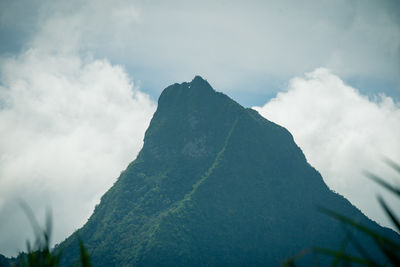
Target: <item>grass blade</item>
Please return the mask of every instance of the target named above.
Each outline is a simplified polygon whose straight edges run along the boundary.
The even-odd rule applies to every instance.
[[[400,173],[400,165],[399,165],[390,159],[386,157],[384,157],[384,159],[385,163],[386,163],[395,170],[399,173]]]
[[[339,264],[342,259],[340,256],[345,254],[345,250],[348,243],[348,237],[346,234],[346,236],[341,244],[338,252],[334,258],[331,264],[331,267],[335,267],[339,266]]]
[[[380,204],[385,211],[388,216],[391,220],[392,222],[396,227],[399,232],[400,232],[400,222],[398,218],[396,216],[388,206],[381,196],[378,196],[378,200]]]
[[[80,256],[80,260],[82,267],[91,267],[90,257],[87,251],[86,250],[82,240],[79,238]]]
[[[375,267],[379,267],[380,265],[376,263],[364,249],[354,236],[352,234],[349,230],[347,233],[349,237],[350,240],[354,246],[358,251],[362,257],[363,257],[370,262],[371,265]]]
[[[389,261],[394,265],[392,266],[400,266],[400,257],[399,255],[394,252],[396,251],[392,249],[387,247],[384,243],[377,243],[381,250],[385,255]]]
[[[316,252],[319,253],[321,253],[327,255],[332,256],[336,258],[339,258],[345,261],[350,262],[356,263],[367,266],[374,266],[372,263],[365,259],[351,255],[347,254],[340,250],[339,251],[327,249],[325,248],[316,247],[312,249]]]
[[[363,232],[371,237],[377,242],[386,242],[386,244],[396,249],[400,249],[400,244],[398,244],[390,239],[380,234],[361,224],[360,224],[349,218],[333,211],[325,208],[320,207],[319,209],[324,213],[342,222],[354,227],[355,228]]]
[[[395,194],[399,197],[400,197],[400,189],[393,186],[387,182],[385,181],[381,178],[369,172],[365,172],[365,175],[372,180],[385,188]]]

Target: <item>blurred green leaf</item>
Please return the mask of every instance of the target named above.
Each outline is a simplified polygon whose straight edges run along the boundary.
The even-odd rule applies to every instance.
[[[378,196],[378,200],[380,204],[385,211],[388,216],[391,220],[392,222],[396,227],[399,232],[400,232],[400,222],[399,220],[393,212],[388,206],[381,196]]]
[[[330,216],[359,230],[370,236],[377,242],[385,242],[392,247],[396,249],[400,249],[400,244],[395,243],[395,242],[388,238],[378,233],[363,225],[358,223],[351,219],[336,212],[326,208],[320,207],[319,209],[324,213]]]
[[[400,173],[400,165],[391,160],[390,158],[384,157],[384,161],[391,167],[399,173]]]
[[[89,267],[91,266],[90,257],[84,246],[83,242],[80,238],[79,240],[80,254],[80,260],[82,267]]]
[[[395,194],[399,197],[400,197],[400,189],[393,186],[378,176],[374,174],[369,172],[365,172],[365,175],[369,178],[382,186],[388,190]]]
[[[345,253],[341,250],[339,250],[337,251],[324,248],[316,247],[312,249],[317,253],[321,253],[327,255],[332,256],[338,259],[342,259],[342,260],[356,263],[367,266],[374,266],[374,264],[367,260],[363,258],[353,256]],[[333,265],[336,266],[338,265]]]

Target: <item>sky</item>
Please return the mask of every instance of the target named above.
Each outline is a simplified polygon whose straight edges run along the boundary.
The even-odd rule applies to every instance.
[[[53,222],[53,243],[58,243],[84,224],[102,196],[142,148],[144,133],[157,106],[157,98],[163,89],[172,83],[189,81],[196,75],[201,75],[218,91],[225,93],[244,106],[253,108],[266,118],[288,128],[308,160],[322,175],[330,188],[346,197],[372,219],[386,226],[391,226],[374,198],[380,194],[398,209],[400,203],[365,177],[363,171],[368,170],[384,177],[390,182],[400,184],[398,175],[383,160],[384,156],[400,163],[400,5],[398,1],[360,1],[353,0],[323,1],[138,1],[118,0],[108,1],[0,0],[0,237],[0,253],[11,257],[25,248],[26,239],[34,237],[28,220],[18,203],[24,201],[29,205],[40,222],[44,222],[46,210],[51,210]]]

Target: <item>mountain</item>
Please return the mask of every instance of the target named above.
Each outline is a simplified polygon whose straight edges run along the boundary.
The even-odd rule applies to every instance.
[[[82,239],[90,254],[93,266],[276,266],[289,257],[316,245],[337,250],[345,237],[345,229],[338,221],[318,211],[317,206],[327,207],[364,224],[388,236],[398,238],[394,232],[381,227],[366,217],[346,199],[329,189],[318,172],[308,164],[301,150],[295,143],[291,134],[284,128],[262,117],[254,110],[244,108],[224,94],[217,92],[202,77],[196,76],[190,83],[174,84],[166,88],[159,97],[158,107],[145,134],[143,147],[137,157],[121,174],[115,183],[104,195],[86,224],[55,248],[63,251],[62,266],[69,266],[79,257],[78,238]],[[354,232],[354,237],[367,248],[367,253],[378,260],[382,258],[372,241],[360,234]],[[314,256],[308,253],[298,261],[300,265],[308,266],[314,263]],[[327,263],[327,258],[321,257],[321,264]]]
[[[0,266],[2,266],[7,267],[11,265],[11,259],[8,258],[1,254],[0,255]]]

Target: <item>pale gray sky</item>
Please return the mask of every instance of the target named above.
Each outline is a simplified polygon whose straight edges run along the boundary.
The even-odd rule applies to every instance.
[[[24,198],[41,217],[47,205],[53,208],[56,242],[60,241],[85,222],[100,197],[112,184],[128,163],[134,159],[142,144],[142,138],[156,105],[156,99],[163,88],[175,82],[189,81],[197,74],[209,81],[216,90],[226,93],[245,106],[259,106],[264,116],[281,124],[290,130],[310,162],[320,170],[328,184],[357,204],[370,216],[383,223],[387,223],[374,203],[374,186],[362,193],[353,188],[364,183],[360,169],[381,166],[373,169],[390,175],[381,164],[379,156],[371,160],[370,154],[385,154],[400,162],[399,130],[400,64],[400,5],[398,1],[204,1],[134,1],[122,0],[104,1],[0,0],[0,237],[0,254],[13,255],[23,248],[30,231],[21,211],[16,208],[16,199]],[[373,139],[374,149],[350,164],[344,162],[363,152],[360,147],[368,146]],[[343,161],[333,165],[330,153]],[[368,127],[378,124],[382,135]],[[349,142],[358,135],[360,142]],[[308,108],[316,111],[311,118]],[[323,109],[318,103],[328,103]],[[330,137],[321,140],[320,135]]]
[[[398,98],[400,85],[400,4],[396,1],[357,1],[353,0],[333,1],[137,1],[45,1],[2,0],[0,32],[2,36],[2,52],[14,53],[34,45],[51,50],[64,51],[77,50],[82,57],[91,54],[97,58],[106,58],[117,64],[122,64],[133,79],[141,82],[142,89],[156,98],[166,84],[191,79],[194,73],[202,75],[224,91],[231,91],[238,101],[246,105],[253,105],[261,95],[272,97],[276,91],[284,88],[290,78],[320,67],[329,68],[363,92],[371,94],[383,91]],[[251,92],[255,97],[243,97],[242,91]]]

